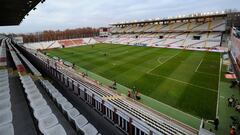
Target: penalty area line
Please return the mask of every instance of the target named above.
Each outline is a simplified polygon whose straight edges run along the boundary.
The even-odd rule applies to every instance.
[[[200,62],[195,71],[196,72],[197,72],[199,68],[203,61],[204,57],[203,57]]]
[[[146,72],[149,73],[151,72],[160,66],[167,62],[171,59],[175,57],[183,51],[181,51],[172,56],[167,59],[159,64],[160,65],[157,65],[153,68]],[[157,59],[157,61],[158,61],[158,60]]]

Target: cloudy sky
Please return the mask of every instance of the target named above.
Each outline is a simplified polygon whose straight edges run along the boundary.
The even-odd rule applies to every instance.
[[[18,33],[26,33],[46,30],[50,29],[52,30],[82,27],[94,27],[109,26],[107,25],[114,22],[129,21],[147,19],[152,18],[173,16],[180,15],[184,15],[196,12],[219,11],[230,8],[235,9],[240,9],[239,0],[46,0],[46,2],[42,4],[37,5],[37,10],[31,12],[22,23],[18,26],[0,27],[0,33],[3,32],[7,33],[11,32]]]

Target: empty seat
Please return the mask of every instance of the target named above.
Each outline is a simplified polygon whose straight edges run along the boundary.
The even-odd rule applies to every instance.
[[[27,95],[27,97],[29,101],[33,101],[35,99],[36,100],[38,98],[43,98],[41,94],[39,93],[34,93],[36,94]]]
[[[10,87],[7,85],[8,86],[4,86],[0,87],[0,91],[4,89],[6,89]]]
[[[60,93],[54,88],[50,88],[52,89],[49,89],[49,92],[53,98],[55,96]]]
[[[7,124],[2,126],[0,126],[0,135],[14,135],[14,131],[12,123]]]
[[[52,86],[52,85],[48,80],[44,80],[42,81],[41,81],[45,88],[53,87]]]
[[[30,95],[36,93],[40,93],[38,89],[36,88],[32,89],[25,89],[25,93],[28,95]]]
[[[76,117],[75,116],[74,121],[75,125],[77,130],[80,131],[81,131],[81,128],[88,123],[88,120],[82,115],[80,115]]]
[[[50,89],[55,89],[55,87],[49,82],[45,84],[45,88]]]
[[[87,125],[83,126],[81,130],[83,131],[85,135],[97,135],[98,131],[97,130],[92,124],[88,123]]]
[[[46,130],[45,135],[67,135],[63,127],[61,126],[63,125],[58,124],[57,125],[50,128]]]
[[[59,92],[56,93],[56,92],[52,94],[53,100],[56,101],[56,98],[61,97],[63,97],[61,93]]]
[[[0,78],[8,78],[8,74],[2,74],[1,73]]]
[[[10,92],[9,88],[5,89],[7,90],[1,90],[2,92],[0,94],[0,99],[2,99],[6,98],[10,96],[9,92]]]
[[[37,88],[35,84],[30,84],[28,85],[27,85],[22,86],[26,89],[33,89]]]
[[[2,73],[4,72],[0,73],[0,76],[3,76],[6,77],[4,76],[9,77],[7,75],[9,74],[7,73]]]
[[[34,117],[38,120],[39,120],[47,116],[52,113],[52,112],[51,108],[47,105],[44,106],[36,110],[34,110]]]
[[[0,87],[7,86],[9,85],[9,81],[7,80],[2,81],[0,83]]]
[[[8,77],[7,75],[6,77],[4,77],[0,78],[0,82],[4,82],[5,81],[9,82]]]
[[[32,79],[30,78],[24,78],[26,79],[21,79],[21,82],[24,84],[29,84],[34,83]]]
[[[11,110],[6,110],[8,111],[1,112],[0,115],[0,126],[2,126],[11,122],[12,122],[12,114]]]
[[[48,89],[49,93],[53,93],[54,91],[57,92],[59,91],[55,88],[55,87],[50,84],[46,85],[46,88],[49,89],[49,91]]]
[[[25,82],[21,82],[23,83],[23,87],[26,88],[36,84],[33,83],[35,82],[28,80],[30,81]]]
[[[56,99],[57,104],[60,108],[61,104],[67,103],[65,102],[68,102],[66,98],[64,97],[59,97],[57,98]]]
[[[45,133],[46,130],[58,124],[58,121],[55,115],[53,114],[51,114],[47,116],[42,119],[40,119],[38,124],[39,128],[39,130],[43,133]]]
[[[0,96],[0,100],[6,100],[10,101],[10,96],[9,92],[3,92],[5,93],[1,93]]]
[[[34,101],[30,102],[30,106],[34,109],[32,110],[38,109],[45,106],[46,104],[47,106],[47,102],[42,98],[41,98],[37,100],[32,100]]]
[[[3,86],[5,87],[0,87],[0,94],[6,92],[10,92],[10,90],[8,86]]]
[[[80,115],[79,111],[75,108],[74,108],[67,110],[67,114],[68,118],[70,121],[74,120],[74,118],[75,118],[79,115]]]
[[[71,110],[69,109],[73,108],[73,105],[69,102],[67,102],[61,105],[63,111],[66,112],[68,111],[66,110]]]
[[[0,113],[3,112],[5,112],[7,110],[11,110],[11,103],[9,99],[4,99],[6,100],[1,100],[0,105]]]

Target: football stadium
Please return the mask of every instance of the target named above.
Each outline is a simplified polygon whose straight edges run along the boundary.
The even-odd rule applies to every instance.
[[[32,33],[20,33],[0,34],[0,135],[137,135],[236,135],[240,134],[240,44],[240,11],[235,10],[228,10],[200,12],[174,16],[143,20],[126,21],[108,24],[104,27],[92,28],[82,28],[40,32]],[[0,27],[18,25],[45,0],[28,0],[20,1],[12,0],[12,3],[5,0],[0,7]]]

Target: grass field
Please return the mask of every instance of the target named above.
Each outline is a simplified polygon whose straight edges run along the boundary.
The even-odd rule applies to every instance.
[[[215,53],[196,51],[192,51],[172,49],[155,48],[105,44],[98,44],[93,47],[91,46],[85,46],[70,48],[48,50],[47,53],[51,56],[56,56],[76,64],[78,66],[86,69],[110,80],[115,80],[120,84],[130,88],[134,86],[143,94],[178,109],[198,117],[203,118],[211,119],[215,118],[216,111],[219,77],[220,53]]]

